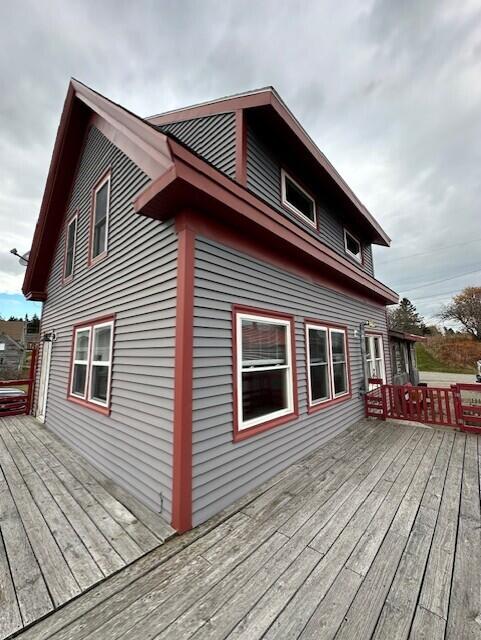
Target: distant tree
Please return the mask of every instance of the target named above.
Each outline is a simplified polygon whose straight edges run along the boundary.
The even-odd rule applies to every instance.
[[[459,294],[453,297],[452,302],[444,306],[440,313],[440,319],[454,321],[462,325],[466,332],[476,340],[481,341],[481,287],[467,287]]]
[[[40,324],[40,320],[37,315],[36,312],[32,317],[30,321],[28,323],[27,328],[28,332],[33,333],[38,333],[39,331]]]
[[[403,298],[397,306],[388,311],[388,322],[389,328],[396,330],[419,335],[424,335],[426,328],[423,318],[417,311],[414,305],[407,298]]]
[[[438,336],[442,334],[442,333],[438,326],[436,325],[427,325],[424,329],[424,334],[430,336]]]

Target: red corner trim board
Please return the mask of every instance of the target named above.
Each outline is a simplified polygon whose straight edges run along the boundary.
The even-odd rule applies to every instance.
[[[178,259],[177,282],[175,358],[174,424],[173,433],[173,484],[172,507],[172,525],[180,534],[192,528],[192,427],[193,345],[194,279],[194,262],[195,232],[188,224],[188,212],[177,215],[176,228],[178,235]]]

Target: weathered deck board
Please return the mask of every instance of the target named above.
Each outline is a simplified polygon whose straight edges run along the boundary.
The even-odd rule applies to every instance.
[[[143,556],[148,550],[163,543],[168,526],[162,523],[157,537],[151,528],[159,518],[154,513],[147,526],[104,488],[98,480],[89,477],[88,472],[60,441],[29,417],[9,417],[0,420],[0,639],[5,638],[68,602],[108,576]],[[80,481],[75,475],[75,471],[82,477]]]
[[[220,516],[191,533],[166,543],[19,635],[22,640],[82,640],[98,638],[105,640],[209,640],[229,638],[261,639],[384,640],[481,638],[480,481],[480,453],[477,436],[440,430],[371,422],[359,424],[268,482]],[[32,443],[38,454],[46,446],[50,472],[61,482],[63,464],[53,468],[61,453],[58,444],[55,453],[43,433],[38,444]],[[28,473],[29,446],[18,435],[17,442],[26,459],[17,450],[18,464]],[[88,493],[88,483],[76,470],[68,469]]]

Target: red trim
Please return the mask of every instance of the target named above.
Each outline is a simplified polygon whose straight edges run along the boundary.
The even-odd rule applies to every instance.
[[[91,209],[89,217],[89,230],[88,253],[88,266],[90,267],[94,266],[108,256],[109,233],[111,201],[111,190],[112,168],[110,167],[105,170],[101,176],[96,182],[91,191]],[[108,194],[106,219],[106,249],[94,257],[92,256],[93,246],[93,235],[96,195],[103,182],[108,182]]]
[[[309,386],[309,361],[308,352],[307,325],[317,325],[321,327],[325,327],[328,331],[327,339],[328,343],[327,345],[329,354],[331,354],[331,343],[329,329],[338,329],[345,332],[346,364],[348,387],[348,392],[340,396],[332,397],[327,400],[313,404],[310,401],[310,391],[307,387],[307,410],[308,414],[315,413],[323,409],[339,404],[352,398],[352,384],[349,339],[349,327],[344,325],[312,318],[304,318],[305,363],[306,369],[306,381]],[[328,364],[329,384],[329,390],[332,395],[333,389],[331,375],[331,363],[330,360]]]
[[[295,319],[293,315],[267,309],[240,305],[232,305],[232,376],[233,398],[233,442],[243,441],[248,438],[268,430],[292,421],[298,418],[299,414],[298,391],[296,361],[296,352]],[[257,315],[261,317],[271,317],[289,321],[290,325],[291,355],[291,366],[293,399],[293,411],[288,414],[248,428],[239,429],[238,401],[237,374],[237,316],[240,312],[252,315]]]
[[[235,115],[236,137],[235,141],[236,147],[235,153],[236,161],[236,179],[241,185],[246,186],[247,184],[247,128],[245,120],[245,112],[242,110],[236,110]]]
[[[77,240],[78,223],[79,213],[78,208],[67,220],[65,224],[64,257],[62,267],[62,285],[65,285],[69,283],[73,280],[74,271],[75,267],[75,256]],[[68,238],[69,234],[69,230],[71,223],[76,219],[76,226],[75,231],[73,252],[72,273],[67,277],[65,277],[65,271],[67,255]]]
[[[280,252],[276,247],[265,242],[259,237],[240,233],[235,229],[194,211],[189,213],[189,225],[195,230],[196,235],[211,239],[264,262],[290,272],[301,278],[367,303],[375,307],[386,307],[374,299],[351,287],[345,285],[333,272],[327,273],[312,265],[308,261],[302,262],[287,253]]]
[[[171,176],[167,186],[164,177],[160,178],[157,185],[152,183],[138,195],[134,202],[135,210],[139,213],[163,220],[171,217],[179,207],[179,202],[185,206],[192,206],[201,211],[206,210],[209,215],[203,217],[214,217],[220,220],[229,220],[229,226],[242,228],[243,234],[262,236],[267,243],[275,242],[277,247],[283,251],[288,252],[301,263],[309,262],[326,271],[336,271],[336,275],[354,287],[364,289],[368,294],[385,302],[392,303],[398,302],[398,296],[390,289],[371,276],[359,265],[325,245],[315,236],[265,203],[261,199],[196,156],[171,139],[171,147],[176,166],[175,177]]]
[[[74,403],[105,415],[110,415],[111,411],[111,387],[113,364],[114,338],[115,336],[115,314],[110,314],[79,322],[72,326],[72,336],[68,377],[67,400]],[[91,366],[93,343],[93,334],[94,326],[109,322],[113,323],[112,331],[111,356],[109,375],[109,392],[107,402],[107,406],[103,406],[88,400],[90,388]],[[86,327],[90,328],[89,345],[89,352],[87,365],[86,386],[86,398],[84,399],[71,394],[72,378],[76,331]]]
[[[193,118],[233,111],[251,109],[258,107],[265,107],[275,112],[282,122],[301,142],[317,163],[327,174],[350,201],[376,233],[382,244],[389,246],[391,240],[372,215],[357,197],[326,157],[319,149],[288,108],[277,93],[271,86],[263,89],[201,104],[146,118],[148,122],[156,125],[177,122]]]
[[[172,525],[180,534],[192,528],[192,422],[193,346],[194,288],[194,271],[195,233],[189,225],[189,215],[181,213],[176,220],[176,227],[178,234],[177,267],[176,328],[175,353],[175,370],[174,405],[172,518]]]

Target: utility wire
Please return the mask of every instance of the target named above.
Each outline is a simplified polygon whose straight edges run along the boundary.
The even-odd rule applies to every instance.
[[[453,280],[464,276],[476,274],[481,272],[481,269],[476,269],[475,271],[465,272],[451,277],[433,281],[427,282],[417,286],[404,288],[400,286],[394,286],[402,291],[412,291],[426,287],[432,285],[444,282]]]
[[[451,244],[435,248],[429,251],[425,252],[418,253],[405,255],[390,259],[384,260],[376,260],[376,265],[389,264],[393,262],[410,258],[422,256],[431,255],[440,251],[448,250],[453,247],[475,243],[481,241],[481,237],[476,239],[474,239]]]

